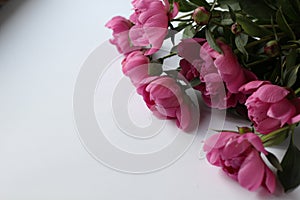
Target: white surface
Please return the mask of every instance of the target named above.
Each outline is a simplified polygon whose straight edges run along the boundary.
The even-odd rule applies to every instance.
[[[208,164],[207,161],[198,159],[201,141],[199,136],[192,146],[183,157],[171,166],[155,173],[139,175],[124,174],[107,168],[91,157],[83,147],[77,135],[73,119],[72,100],[75,82],[81,66],[90,53],[100,44],[110,38],[111,32],[104,28],[104,24],[114,15],[129,16],[131,10],[130,1],[78,0],[26,0],[22,1],[13,0],[2,10],[0,25],[0,133],[0,199],[7,200],[69,199],[76,200],[113,200],[122,199],[126,200],[151,199],[161,200],[229,199],[299,199],[300,195],[299,189],[290,194],[279,197],[269,195],[263,191],[249,192],[227,177],[218,169]],[[230,118],[225,127],[234,129],[236,125]]]

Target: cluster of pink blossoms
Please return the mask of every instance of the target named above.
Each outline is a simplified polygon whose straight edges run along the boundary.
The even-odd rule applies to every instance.
[[[129,20],[119,16],[113,18],[105,25],[109,28],[113,30],[113,39],[110,40],[112,44],[116,45],[119,52],[126,56],[122,63],[122,69],[124,74],[129,77],[134,86],[137,88],[137,92],[142,96],[149,109],[158,117],[164,119],[175,119],[178,127],[186,131],[190,131],[195,129],[196,123],[192,122],[192,115],[194,109],[188,97],[185,93],[179,82],[168,76],[148,76],[148,66],[151,61],[150,56],[157,52],[161,47],[168,32],[169,21],[177,15],[178,11],[178,3],[173,3],[172,8],[167,0],[162,1],[158,0],[134,0],[132,3],[135,12],[131,15]]]
[[[182,40],[178,47],[178,56],[181,57],[179,75],[183,77],[188,81],[199,80],[199,84],[192,88],[200,92],[205,103],[210,107],[220,109],[234,108],[238,105],[244,104],[247,108],[249,118],[253,124],[256,131],[262,134],[268,134],[289,124],[294,124],[300,121],[300,99],[287,89],[273,84],[267,81],[260,81],[254,73],[242,67],[232,48],[220,39],[216,41],[223,53],[214,50],[205,38],[191,38]],[[186,131],[192,130],[196,127],[193,118],[194,108],[180,81],[173,77],[166,74],[153,76],[149,75],[149,67],[152,57],[161,47],[168,33],[169,22],[176,17],[179,8],[177,2],[172,5],[166,0],[132,0],[134,13],[128,19],[118,16],[111,19],[106,26],[113,30],[113,39],[110,40],[125,57],[122,63],[123,72],[130,80],[144,100],[149,109],[158,117],[164,119],[175,119],[178,127]],[[207,153],[207,158],[210,163],[220,167],[231,177],[236,180],[244,187],[250,190],[254,190],[261,186],[265,187],[271,194],[275,191],[276,179],[273,173],[261,158],[261,154],[268,155],[261,140],[256,134],[249,130],[244,134],[233,132],[223,132],[210,138],[206,141],[204,149]],[[195,15],[208,20],[210,16]],[[196,10],[203,12],[204,8]]]

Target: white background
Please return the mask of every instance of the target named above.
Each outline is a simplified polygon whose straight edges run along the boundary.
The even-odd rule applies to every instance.
[[[171,166],[155,173],[139,175],[134,175],[117,172],[104,166],[90,156],[82,145],[77,134],[73,118],[72,99],[76,78],[84,61],[95,48],[111,37],[111,32],[104,28],[104,24],[114,15],[122,15],[127,17],[131,12],[130,0],[115,1],[93,0],[27,0],[21,1],[13,0],[0,12],[0,166],[0,200],[36,200],[41,199],[86,200],[136,200],[140,199],[147,200],[154,199],[158,200],[234,199],[299,199],[300,195],[299,189],[287,195],[279,196],[271,196],[264,191],[248,192],[222,173],[219,169],[198,158],[199,154],[201,141],[197,140],[181,159]],[[235,126],[234,119],[230,118],[225,126],[234,130]],[[281,157],[283,152],[278,148],[273,150]]]

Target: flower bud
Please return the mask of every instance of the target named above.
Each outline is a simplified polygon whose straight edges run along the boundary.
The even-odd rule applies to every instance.
[[[243,134],[248,133],[254,131],[250,128],[248,127],[238,127],[238,130],[240,134]]]
[[[236,23],[234,23],[231,27],[231,32],[236,35],[240,34],[242,32],[242,28],[240,24]]]
[[[199,25],[204,25],[208,24],[208,23],[210,19],[211,13],[206,10],[205,7],[198,7],[194,12],[192,18],[193,16],[194,21]]]
[[[266,54],[271,57],[274,57],[278,55],[280,51],[280,49],[277,41],[276,40],[272,40],[270,41],[265,45],[264,50],[265,54]]]

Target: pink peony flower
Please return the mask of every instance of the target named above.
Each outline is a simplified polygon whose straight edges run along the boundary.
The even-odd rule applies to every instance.
[[[189,131],[194,130],[199,121],[195,120],[196,117],[194,117],[195,110],[192,103],[189,98],[184,92],[176,80],[170,77],[166,76],[162,76],[160,77],[150,77],[144,80],[143,85],[141,85],[137,88],[137,92],[142,96],[148,107],[158,118],[167,119],[175,119],[178,127],[185,131]]]
[[[198,70],[190,63],[187,60],[183,59],[181,59],[179,64],[181,68],[180,73],[186,80],[190,82],[191,81],[197,78],[200,78],[200,74]],[[197,88],[198,88],[198,86],[194,87]]]
[[[134,86],[137,87],[141,84],[143,84],[143,80],[149,77],[148,72],[148,65],[150,61],[148,57],[144,55],[145,54],[141,51],[135,51],[128,54],[128,55],[122,62],[122,70],[125,75],[129,77]]]
[[[280,86],[274,85],[266,81],[253,81],[247,84],[246,84],[240,88],[240,91],[246,94],[251,94],[247,100],[245,105],[247,106],[249,119],[253,122],[255,127],[257,131],[263,134],[267,134],[280,128],[287,124],[295,123],[300,121],[300,113],[299,104],[300,100],[296,98],[292,99],[292,100],[288,98],[290,91]]]
[[[141,47],[135,47],[131,45],[129,38],[129,31],[130,29],[133,25],[130,21],[125,18],[120,16],[115,16],[117,17],[113,17],[105,26],[108,28],[113,30],[113,39],[110,39],[110,42],[117,47],[118,51],[123,54],[127,54],[134,50],[136,50],[140,48]]]
[[[252,80],[257,80],[256,76],[251,72],[241,67],[236,56],[233,53],[230,47],[219,40],[217,41],[224,54],[221,54],[211,48],[206,40],[200,39],[186,39],[179,44],[178,50],[179,55],[185,59],[185,61],[181,61],[181,66],[183,70],[181,74],[189,80],[193,79],[190,75],[194,75],[194,78],[200,77],[201,84],[197,87],[194,88],[201,91],[203,99],[207,105],[214,108],[225,109],[230,107],[234,107],[239,103],[243,104],[246,100],[246,97],[243,93],[239,92],[239,88],[244,84]],[[199,72],[199,76],[195,71],[196,70]]]
[[[168,26],[169,20],[174,18],[178,12],[178,4],[175,2],[173,10],[174,11],[170,12],[170,5],[168,0],[133,0],[132,3],[134,7],[135,12],[131,15],[130,19],[135,25],[130,29],[129,34],[132,44],[136,46],[151,48],[144,54],[147,55],[151,55],[158,51],[161,47],[164,40],[168,32]]]
[[[265,187],[270,193],[274,193],[276,186],[276,181],[275,176],[271,170],[269,169],[260,156],[260,152],[267,156],[267,151],[265,150],[261,141],[259,137],[253,133],[248,133],[241,135],[237,133],[231,132],[222,132],[222,133],[214,135],[205,141],[204,149],[207,153],[207,159],[211,164],[222,168],[225,173],[229,176],[235,180],[239,182],[240,185],[246,188],[251,191],[258,189],[261,186]]]

